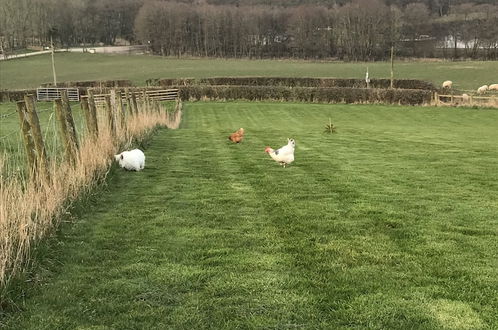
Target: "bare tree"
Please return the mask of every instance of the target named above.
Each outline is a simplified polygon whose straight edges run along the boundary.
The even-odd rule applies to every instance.
[[[285,57],[314,58],[337,57],[350,60],[388,59],[391,45],[398,43],[396,53],[408,56],[424,56],[435,53],[436,43],[427,43],[428,51],[420,52],[422,39],[432,40],[437,39],[442,47],[444,56],[456,57],[461,55],[473,57],[497,58],[498,17],[496,0],[272,0],[270,5],[268,0],[73,0],[0,0],[0,42],[5,52],[29,46],[45,46],[51,35],[59,46],[102,43],[111,45],[120,40],[147,44],[154,53],[170,56],[263,57]],[[453,40],[446,53],[446,40]],[[466,49],[460,52],[460,42],[464,43]]]

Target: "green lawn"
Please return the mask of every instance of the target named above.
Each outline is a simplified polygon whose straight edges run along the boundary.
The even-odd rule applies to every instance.
[[[146,79],[159,78],[231,76],[266,76],[364,78],[367,67],[371,78],[390,78],[390,63],[384,62],[363,63],[321,62],[294,60],[186,59],[164,58],[157,56],[140,56],[93,54],[56,53],[57,81],[117,79],[129,79],[138,85],[144,85]],[[498,61],[481,62],[477,61],[455,62],[403,62],[395,63],[396,78],[406,79],[413,78],[431,81],[439,87],[444,80],[452,80],[456,89],[475,91],[479,87],[485,84],[497,83]],[[50,54],[21,59],[0,62],[0,89],[27,88],[38,87],[41,83],[53,81]]]
[[[349,327],[367,329],[498,329],[498,206],[496,195],[498,188],[498,111],[461,109],[400,107],[375,105],[332,105],[240,102],[214,103],[187,103],[184,121],[180,130],[159,130],[146,151],[146,169],[140,173],[113,171],[105,188],[86,206],[73,214],[76,223],[64,225],[58,235],[43,246],[36,276],[14,302],[22,311],[8,315],[5,326],[10,329],[222,329],[281,328],[330,329]],[[288,169],[279,166],[264,153],[264,146],[281,147],[289,136],[297,139],[296,160]],[[243,126],[248,134],[241,145],[228,144],[228,133]],[[337,135],[322,133],[329,116],[338,129]]]

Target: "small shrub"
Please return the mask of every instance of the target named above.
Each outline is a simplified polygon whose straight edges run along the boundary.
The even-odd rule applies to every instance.
[[[24,89],[22,90],[0,90],[0,102],[12,102],[19,101],[23,100],[25,95],[28,94],[36,94],[36,90],[32,89]]]
[[[329,117],[329,122],[325,127],[325,133],[330,133],[328,134],[335,133],[337,132],[337,128],[336,126],[332,124],[331,120]]]

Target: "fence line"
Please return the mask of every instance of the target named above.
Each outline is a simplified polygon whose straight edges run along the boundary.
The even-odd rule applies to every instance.
[[[15,110],[14,112],[13,112],[6,114],[0,115],[0,118],[6,118],[17,113]]]
[[[4,139],[15,134],[16,134],[20,133],[17,131],[13,131],[15,132],[12,132],[8,134],[1,136],[0,135],[0,139]]]
[[[435,106],[449,106],[466,105],[471,106],[478,105],[476,106],[498,107],[498,98],[495,96],[485,97],[487,96],[477,96],[464,94],[460,95],[443,95],[436,93],[434,95]]]
[[[95,111],[95,104],[91,92],[80,101],[85,115],[80,125],[75,124],[67,94],[63,92],[62,100],[54,100],[55,111],[51,113],[49,120],[50,129],[41,130],[39,126],[38,113],[52,109],[37,110],[32,93],[25,95],[24,100],[16,103],[21,129],[1,138],[19,133],[19,145],[25,152],[20,156],[21,152],[8,155],[6,159],[0,159],[0,178],[1,182],[0,197],[0,213],[9,221],[3,221],[0,233],[0,239],[3,245],[0,254],[0,292],[4,289],[16,275],[24,270],[29,253],[31,243],[44,237],[52,228],[58,224],[68,205],[77,198],[80,193],[86,191],[106,177],[113,155],[139,141],[158,125],[177,129],[181,115],[181,101],[177,99],[175,111],[169,111],[164,104],[152,99],[144,93],[137,93],[136,106],[123,107],[120,103],[123,92],[116,89],[113,94],[115,98],[111,105],[110,96],[106,96],[109,106],[108,111]],[[57,151],[64,149],[64,160],[47,152],[47,145]],[[11,166],[7,161],[17,157],[20,162]],[[47,136],[53,133],[55,144],[47,142]],[[87,133],[77,135],[82,129]],[[112,126],[116,131],[111,135]],[[20,168],[27,168],[26,172]]]
[[[11,113],[0,115],[0,118],[7,118],[17,113],[18,112],[11,112]],[[42,110],[37,110],[37,113],[42,113],[47,111],[51,111],[54,109],[40,109]]]
[[[158,101],[177,100],[179,97],[179,89],[166,89],[164,90],[145,90],[145,96],[153,100]],[[110,92],[109,94],[94,94],[95,103],[100,106],[105,104],[105,97],[110,96]],[[136,97],[143,97],[143,91],[128,91],[129,94]],[[123,102],[127,103],[127,92],[123,93],[121,98]]]

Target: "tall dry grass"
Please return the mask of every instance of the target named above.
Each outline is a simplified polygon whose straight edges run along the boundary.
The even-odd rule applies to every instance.
[[[156,126],[163,126],[171,128],[177,128],[181,119],[181,109],[172,113],[168,113],[163,105],[153,111],[144,103],[139,114],[127,117],[125,127],[118,127],[115,137],[111,135],[105,115],[101,112],[98,117],[99,127],[99,133],[98,137],[85,136],[81,142],[77,159],[74,164],[68,160],[61,157],[50,161],[49,177],[29,175],[27,179],[20,176],[6,178],[0,177],[0,299],[4,296],[4,292],[12,278],[27,266],[32,245],[44,237],[57,226],[62,215],[67,209],[82,193],[90,191],[97,183],[106,177],[114,155],[117,151],[130,147],[133,142],[139,141],[147,136]],[[2,173],[7,160],[8,155],[2,155],[0,159],[0,174]]]

